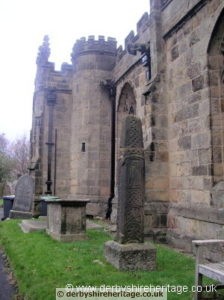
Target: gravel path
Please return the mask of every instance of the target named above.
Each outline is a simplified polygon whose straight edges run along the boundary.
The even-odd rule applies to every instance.
[[[10,272],[6,257],[2,251],[0,249],[0,300],[12,300],[16,293],[16,289],[14,285],[13,284],[13,280],[12,275]],[[0,222],[3,215],[3,211],[1,207],[0,210]]]

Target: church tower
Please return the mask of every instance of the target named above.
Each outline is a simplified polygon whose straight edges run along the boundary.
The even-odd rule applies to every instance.
[[[99,36],[99,40],[95,40],[93,36],[89,36],[88,40],[82,38],[75,43],[72,54],[73,72],[72,86],[73,92],[73,103],[71,123],[72,128],[71,143],[71,174],[71,197],[81,198],[91,200],[87,206],[87,214],[95,216],[98,215],[105,216],[107,205],[107,201],[110,194],[110,179],[111,157],[111,103],[108,93],[102,89],[101,83],[112,78],[112,71],[115,65],[116,59],[116,41],[113,37],[105,40],[103,36]]]

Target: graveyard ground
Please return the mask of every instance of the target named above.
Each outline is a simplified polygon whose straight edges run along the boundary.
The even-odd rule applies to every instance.
[[[38,300],[42,299],[51,300],[55,299],[55,287],[65,287],[67,283],[76,286],[83,285],[87,286],[114,285],[124,286],[137,285],[157,285],[186,286],[190,289],[194,282],[194,270],[195,262],[193,257],[179,252],[164,245],[157,244],[157,267],[156,271],[150,272],[122,272],[117,270],[104,260],[103,247],[105,241],[112,239],[108,232],[104,230],[87,230],[88,239],[84,241],[69,243],[62,243],[51,239],[48,235],[43,232],[36,232],[24,234],[18,225],[19,220],[10,220],[8,221],[0,222],[0,247],[4,250],[8,257],[13,272],[16,278],[20,295],[24,296],[25,299]],[[188,300],[192,299],[192,293],[188,292],[183,294],[177,293],[168,294],[168,298],[173,300],[177,299]]]

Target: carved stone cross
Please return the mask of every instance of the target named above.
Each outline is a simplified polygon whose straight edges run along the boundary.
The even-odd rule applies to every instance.
[[[118,223],[117,238],[120,243],[144,243],[144,213],[145,169],[143,145],[143,141],[141,120],[131,115],[129,115],[124,121],[120,147],[120,152],[122,156],[119,163],[119,180],[118,197],[119,201],[118,208]]]

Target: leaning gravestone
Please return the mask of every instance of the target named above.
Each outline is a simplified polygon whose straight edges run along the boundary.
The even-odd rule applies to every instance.
[[[123,270],[154,270],[156,265],[156,251],[154,247],[151,243],[144,243],[144,209],[145,187],[145,165],[143,143],[142,129],[141,120],[133,116],[128,116],[124,121],[121,139],[120,151],[122,156],[119,163],[118,207],[117,236],[117,241],[108,241],[105,245],[105,256],[107,260],[118,269]]]
[[[19,178],[15,189],[15,197],[12,210],[10,212],[10,218],[31,218],[32,216],[32,209],[34,198],[34,182],[32,178],[28,175],[26,174]]]

